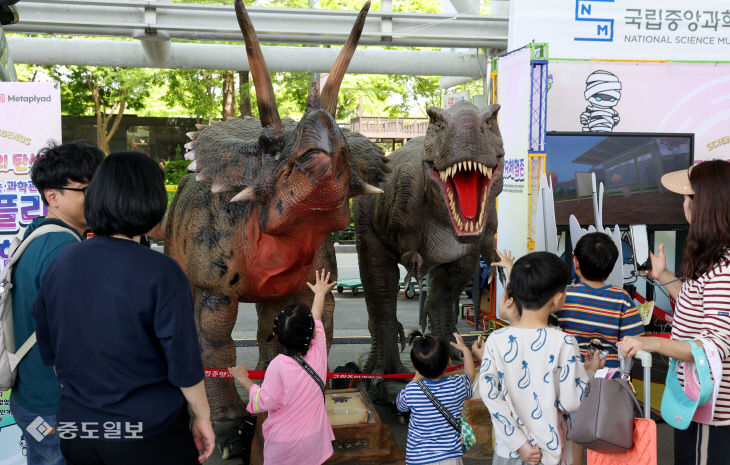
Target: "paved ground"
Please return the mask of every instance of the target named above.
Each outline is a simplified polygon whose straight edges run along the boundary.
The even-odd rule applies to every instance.
[[[348,291],[341,295],[335,293],[336,307],[334,321],[334,337],[370,336],[367,327],[367,315],[363,292],[353,297]],[[358,344],[337,344],[332,346],[328,361],[331,370],[350,361],[359,362],[367,353],[370,345]],[[234,339],[254,339],[256,331],[256,316],[253,304],[240,304],[238,320],[233,333]],[[412,300],[407,299],[400,293],[398,301],[398,318],[407,331],[418,326],[418,296]],[[339,279],[359,278],[359,271],[357,265],[357,257],[353,249],[340,247],[337,254]],[[376,406],[381,419],[389,426],[397,443],[404,451],[407,432],[407,426],[399,424],[396,417],[387,406]],[[671,430],[666,424],[659,424],[658,428],[659,444],[659,465],[671,464],[673,441]],[[258,360],[258,352],[256,347],[239,347],[237,351],[238,362],[246,364],[250,367],[255,366]],[[217,453],[205,464],[216,465],[228,465],[240,463],[240,459],[224,462]],[[473,332],[474,327],[459,319],[458,328],[462,334]],[[464,465],[489,464],[491,460],[471,460],[465,459]],[[405,365],[409,367],[408,349],[401,354]],[[405,277],[405,270],[401,268],[401,278]],[[464,303],[472,303],[464,298]]]

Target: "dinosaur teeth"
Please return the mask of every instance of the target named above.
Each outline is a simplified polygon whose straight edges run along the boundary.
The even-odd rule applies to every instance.
[[[468,161],[467,164],[468,162],[468,167],[469,171],[473,171],[472,165],[472,161]]]
[[[479,166],[479,169],[483,176],[484,175],[485,175],[486,170],[485,169],[486,167],[482,164],[481,163],[477,166]]]
[[[486,175],[490,181],[492,179],[493,169],[489,167],[487,168],[486,169]]]
[[[442,182],[446,182],[447,177],[447,173],[444,171],[439,171],[439,175]]]
[[[196,152],[193,150],[192,150],[185,153],[184,158],[191,161],[196,159]]]

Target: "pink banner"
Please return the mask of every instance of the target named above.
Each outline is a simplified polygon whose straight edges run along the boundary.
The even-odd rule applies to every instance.
[[[671,133],[694,134],[694,162],[712,159],[730,159],[730,64],[581,61],[554,61],[549,62],[548,131]]]
[[[0,265],[4,266],[8,259],[7,253],[12,237],[16,235],[36,217],[44,215],[45,211],[40,195],[30,180],[29,171],[37,152],[51,142],[61,143],[61,112],[60,89],[58,83],[46,82],[0,82]]]

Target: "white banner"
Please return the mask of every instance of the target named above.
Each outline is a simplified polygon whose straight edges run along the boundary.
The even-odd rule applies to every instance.
[[[38,151],[50,142],[61,143],[61,110],[60,89],[58,83],[34,83],[0,82],[0,268],[4,267],[8,259],[8,249],[12,237],[16,235],[36,217],[45,215],[46,209],[43,205],[39,194],[29,179],[29,169]],[[10,392],[0,392],[0,465],[20,465],[26,463],[21,438],[21,433],[9,412],[7,401]]]
[[[529,217],[528,156],[529,145],[531,77],[530,49],[523,49],[498,59],[498,102],[501,106],[499,114],[499,125],[505,149],[504,180],[504,188],[498,199],[498,227],[497,240],[499,249],[509,249],[516,258],[528,253]]]
[[[548,121],[547,131],[673,133],[694,133],[694,162],[713,159],[730,159],[730,64],[680,63],[648,63],[581,61],[549,61]]]
[[[510,2],[509,36],[508,49],[513,49],[534,41],[549,43],[549,57],[562,58],[712,61],[730,61],[730,3],[726,0],[514,0]]]

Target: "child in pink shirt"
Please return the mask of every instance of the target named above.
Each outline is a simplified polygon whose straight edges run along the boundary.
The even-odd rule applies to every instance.
[[[284,351],[272,360],[266,371],[263,383],[259,386],[248,379],[246,366],[241,365],[229,369],[233,376],[249,393],[248,411],[254,414],[266,411],[268,415],[262,426],[264,441],[264,465],[320,465],[334,453],[331,442],[335,438],[325,409],[323,383],[326,379],[327,365],[326,338],[321,318],[325,296],[334,287],[335,283],[329,283],[330,273],[316,272],[315,284],[306,283],[315,294],[311,310],[305,306],[293,304],[286,307],[274,321],[274,334]],[[309,372],[301,362],[307,365],[313,373]]]

